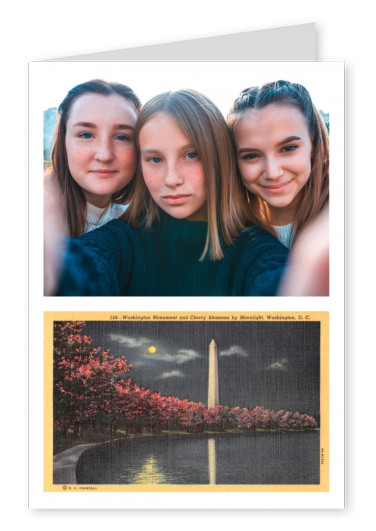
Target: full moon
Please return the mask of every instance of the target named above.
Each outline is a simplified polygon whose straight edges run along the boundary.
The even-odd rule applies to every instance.
[[[149,347],[148,350],[149,353],[155,353],[156,351],[156,347],[152,345],[152,346]]]

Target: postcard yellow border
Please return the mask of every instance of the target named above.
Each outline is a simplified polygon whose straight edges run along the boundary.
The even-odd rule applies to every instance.
[[[329,492],[329,312],[225,312],[221,311],[209,312],[169,312],[165,311],[157,312],[127,312],[44,312],[44,492],[76,493],[81,492],[229,492]],[[226,321],[231,320],[254,321],[285,322],[290,321],[321,321],[320,388],[320,485],[196,485],[86,485],[53,485],[53,402],[52,398],[53,386],[53,321],[137,321],[147,318],[154,321],[175,321],[185,317],[189,320],[200,320],[209,319],[210,315],[210,321]]]

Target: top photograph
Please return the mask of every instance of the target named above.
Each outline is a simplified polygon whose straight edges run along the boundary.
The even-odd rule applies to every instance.
[[[123,63],[109,65],[52,63],[48,88],[41,96],[43,131],[43,295],[48,296],[262,296],[330,296],[329,201],[330,144],[333,128],[332,109],[336,78],[338,82],[337,90],[343,92],[343,70],[327,77],[327,67],[306,63]],[[42,73],[32,75],[41,78],[49,73],[45,65]],[[30,96],[33,105],[33,87]]]

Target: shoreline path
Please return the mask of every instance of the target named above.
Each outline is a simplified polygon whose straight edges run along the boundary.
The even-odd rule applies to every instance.
[[[87,444],[79,445],[61,452],[55,455],[53,461],[53,484],[77,484],[76,473],[76,465],[81,454],[89,448],[98,444],[99,443]]]

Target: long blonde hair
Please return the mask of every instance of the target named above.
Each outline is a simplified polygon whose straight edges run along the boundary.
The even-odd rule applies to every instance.
[[[248,216],[246,203],[241,189],[242,185],[237,174],[235,156],[230,135],[223,116],[217,107],[205,96],[193,90],[189,89],[163,93],[153,98],[142,107],[135,129],[135,139],[138,152],[140,131],[149,119],[159,113],[167,113],[175,120],[194,146],[203,165],[206,180],[208,225],[206,241],[201,260],[209,253],[210,259],[221,259],[223,255],[223,245],[230,245],[238,236],[245,225]],[[151,197],[143,179],[140,159],[138,165],[134,182],[134,191],[130,205],[121,218],[136,228],[141,222],[149,227],[159,219],[158,207]]]

